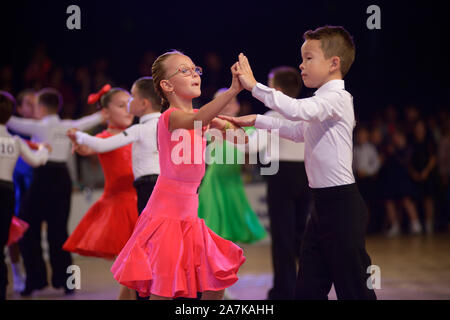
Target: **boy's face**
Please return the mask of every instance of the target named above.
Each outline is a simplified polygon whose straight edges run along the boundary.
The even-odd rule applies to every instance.
[[[320,40],[306,40],[302,46],[301,51],[303,61],[299,67],[300,68],[303,81],[306,87],[311,88],[318,88],[324,84],[328,80],[333,62],[332,63],[332,58],[326,59],[324,54],[321,48],[321,44]]]
[[[142,98],[139,93],[138,90],[134,84],[131,90],[131,97],[128,103],[128,112],[133,115],[139,117],[141,117],[145,110],[145,99]]]
[[[39,103],[37,103],[36,106],[35,113],[34,115],[36,119],[41,119],[47,115],[48,114],[47,109],[45,106]]]

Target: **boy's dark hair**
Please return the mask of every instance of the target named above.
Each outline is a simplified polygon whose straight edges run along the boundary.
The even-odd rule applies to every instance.
[[[342,78],[345,77],[354,61],[355,57],[355,47],[352,36],[341,26],[326,26],[317,28],[315,31],[310,30],[304,33],[304,40],[320,40],[322,51],[327,59],[336,56],[340,58]]]
[[[142,77],[135,81],[134,86],[136,87],[139,94],[142,98],[150,100],[152,104],[152,108],[155,110],[161,110],[161,99],[155,89],[154,82],[152,77]]]
[[[37,103],[42,105],[54,112],[59,112],[62,106],[63,102],[62,95],[56,89],[52,88],[45,88],[37,92],[38,98],[38,99]]]
[[[3,91],[0,91],[0,124],[6,124],[10,118],[15,107],[15,100],[13,96],[7,92]]]
[[[269,79],[271,78],[273,82],[273,86],[278,88],[285,94],[293,98],[297,98],[301,91],[302,85],[302,81],[300,73],[298,70],[292,67],[283,66],[272,69],[269,74]]]

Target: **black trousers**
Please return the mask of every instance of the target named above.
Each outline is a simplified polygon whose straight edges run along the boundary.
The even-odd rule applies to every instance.
[[[9,233],[11,222],[14,212],[15,197],[14,192],[14,186],[12,182],[0,180],[0,300],[6,300],[6,290],[8,282],[7,271],[7,267],[5,263],[5,257],[4,253],[9,237]]]
[[[135,180],[133,184],[137,192],[137,197],[138,201],[137,203],[139,216],[141,214],[147,204],[150,197],[156,184],[157,179],[159,175],[146,175]]]
[[[49,252],[52,275],[51,281],[54,288],[66,288],[67,272],[67,267],[72,264],[72,259],[70,253],[61,248],[68,237],[67,225],[70,211],[72,185],[70,176],[66,165],[62,163],[54,163],[50,162],[43,166],[35,169],[34,174],[34,178],[26,197],[24,204],[19,214],[20,218],[29,223],[29,228],[22,239],[19,242],[26,273],[26,287],[30,289],[39,289],[48,285],[46,266],[42,255],[41,240],[41,227],[44,220],[47,224],[47,239],[49,246]]]
[[[295,282],[297,275],[297,261],[299,256],[301,243],[305,228],[306,220],[310,210],[311,200],[311,193],[308,183],[305,167],[303,162],[290,162],[280,161],[278,173],[268,177],[268,184],[267,195],[271,234],[272,244],[272,261],[274,274],[273,285],[268,295],[268,299],[273,300],[285,300],[294,298]]]
[[[307,225],[306,231],[301,250],[300,263],[295,295],[296,299],[326,299],[333,283],[336,291],[337,298],[347,300],[354,299],[375,300],[376,296],[373,290],[368,288],[367,283],[369,276],[367,269],[371,264],[371,260],[365,249],[365,233],[368,216],[367,208],[355,184],[321,189],[312,189],[315,209]]]

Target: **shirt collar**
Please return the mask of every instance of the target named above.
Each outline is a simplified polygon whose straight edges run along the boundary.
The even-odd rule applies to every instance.
[[[315,95],[327,92],[328,91],[345,90],[345,85],[344,80],[338,79],[334,79],[336,80],[331,80],[322,85],[322,86],[315,91],[314,95]]]
[[[162,114],[159,112],[155,112],[157,113],[152,113],[144,115],[145,116],[140,117],[139,121],[141,124],[144,123],[153,118],[156,118],[160,116]]]

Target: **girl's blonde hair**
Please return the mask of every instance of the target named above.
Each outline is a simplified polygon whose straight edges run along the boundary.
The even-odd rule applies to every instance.
[[[177,50],[172,50],[161,55],[155,60],[152,66],[152,76],[154,84],[154,87],[158,95],[161,99],[161,113],[167,110],[170,104],[164,92],[161,87],[160,82],[165,79],[166,75],[166,68],[164,62],[170,57],[177,54],[179,55],[183,55],[185,54]]]

